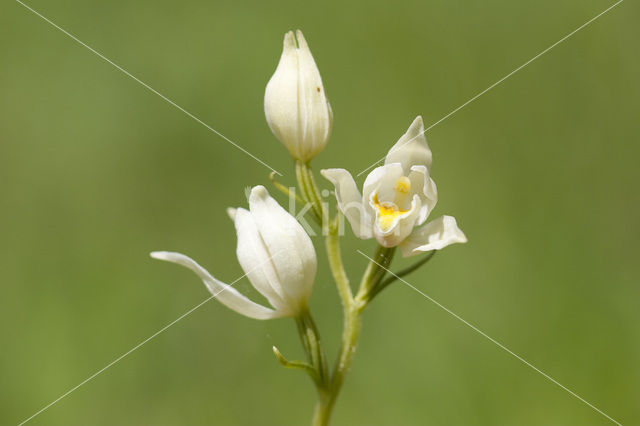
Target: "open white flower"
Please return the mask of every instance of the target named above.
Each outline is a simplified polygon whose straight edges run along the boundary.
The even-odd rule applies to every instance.
[[[234,220],[238,239],[237,256],[241,266],[252,285],[267,299],[274,309],[269,308],[252,301],[227,284],[218,280],[192,259],[182,254],[170,252],[152,252],[151,257],[179,264],[192,270],[200,277],[210,292],[222,303],[231,309],[250,318],[265,319],[284,317],[294,317],[307,307],[316,273],[317,263],[314,247],[309,237],[300,224],[271,197],[263,186],[257,186],[252,189],[249,199],[250,211],[241,208],[228,210],[230,216]]]
[[[333,116],[331,108],[327,100],[320,74],[302,32],[297,30],[295,36],[292,31],[286,33],[284,39],[283,52],[276,70],[266,87],[264,102],[265,115],[269,126],[273,133],[286,147],[295,159],[307,162],[325,148],[332,129]]]
[[[373,170],[366,178],[361,195],[351,174],[346,169],[322,169],[322,175],[334,184],[338,206],[349,222],[356,236],[362,239],[376,238],[380,245],[387,247],[399,246],[405,257],[432,250],[438,250],[452,243],[463,243],[468,240],[457,226],[455,218],[448,216],[443,216],[419,228],[414,228],[423,224],[437,203],[437,191],[436,186],[430,175],[432,156],[425,137],[422,118],[418,115],[407,131],[390,150],[386,157],[384,165]]]

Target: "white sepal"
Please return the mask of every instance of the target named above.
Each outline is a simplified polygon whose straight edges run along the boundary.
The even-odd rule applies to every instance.
[[[352,176],[347,170],[338,168],[334,169],[327,169],[321,170],[321,174],[334,185],[338,207],[350,224],[355,235],[359,238],[364,239],[368,239],[372,237],[372,218],[370,212],[366,210],[360,193]]]
[[[451,244],[458,243],[467,243],[467,238],[459,228],[454,217],[444,215],[428,223],[420,228],[415,229],[411,235],[400,244],[400,248],[404,257],[416,255],[426,251],[439,250]]]
[[[389,151],[385,159],[385,164],[397,163],[401,164],[406,176],[410,171],[412,165],[422,165],[430,169],[432,162],[432,152],[428,146],[424,132],[424,127],[422,117],[418,115],[412,123],[407,131],[396,143]]]
[[[248,317],[261,320],[282,317],[284,314],[256,303],[250,300],[241,294],[234,288],[214,278],[210,273],[189,257],[179,253],[160,251],[151,253],[151,257],[185,266],[190,269],[198,275],[212,295],[223,304],[229,308],[239,313]]]

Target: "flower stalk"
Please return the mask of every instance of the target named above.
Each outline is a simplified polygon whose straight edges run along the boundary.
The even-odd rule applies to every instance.
[[[328,221],[328,212],[325,205],[322,202],[322,197],[315,181],[315,179],[308,163],[300,160],[296,160],[295,165],[297,182],[301,189],[303,199],[310,204],[313,215],[316,220],[323,228]]]
[[[395,250],[379,246],[373,261],[370,262],[360,284],[358,295],[354,298],[351,294],[350,288],[348,288],[349,293],[346,297],[342,297],[344,289],[340,289],[340,284],[337,282],[343,303],[344,313],[344,326],[340,352],[333,371],[328,391],[319,393],[319,399],[316,406],[313,421],[313,426],[324,426],[329,424],[329,420],[336,401],[355,355],[362,324],[362,312],[370,300],[368,292],[378,284],[386,273],[386,268],[391,261]],[[339,256],[338,246],[333,244],[330,238],[328,238],[327,250],[330,257]],[[334,277],[340,275],[340,270],[334,270],[335,263],[333,264]]]
[[[307,354],[308,361],[316,373],[316,385],[318,389],[325,388],[328,384],[329,375],[326,357],[322,345],[319,333],[317,328],[308,308],[302,310],[300,314],[295,318],[300,338]]]
[[[390,275],[390,276],[378,283],[372,290],[369,295],[368,301],[370,301],[385,288],[396,280],[400,279],[405,276],[416,270],[428,262],[432,259],[436,252],[435,250],[430,252],[418,261],[399,271]]]
[[[374,256],[372,261],[370,261],[362,280],[361,286],[356,297],[356,301],[359,303],[365,304],[370,301],[372,292],[385,276],[388,268],[393,258],[395,251],[395,247],[390,247],[390,248],[379,245]]]
[[[325,376],[327,382],[317,385],[318,397],[312,424],[316,426],[328,425],[333,408],[354,357],[361,329],[362,322],[361,317],[363,311],[370,299],[372,290],[379,284],[386,274],[386,270],[390,264],[396,247],[384,247],[379,245],[363,276],[356,296],[354,297],[341,257],[339,239],[340,220],[342,216],[339,211],[333,219],[329,219],[327,206],[322,201],[322,197],[308,163],[296,161],[296,174],[303,198],[312,205],[312,209],[315,213],[322,228],[327,230],[325,241],[326,249],[330,267],[343,307],[344,324],[340,351],[333,370],[330,376]],[[308,345],[303,336],[303,345]]]

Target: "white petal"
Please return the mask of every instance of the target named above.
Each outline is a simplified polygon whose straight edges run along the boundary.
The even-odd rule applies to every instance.
[[[347,170],[335,168],[336,169],[327,169],[321,170],[321,174],[334,185],[338,206],[340,210],[348,220],[356,236],[361,239],[368,239],[372,237],[372,219],[370,214],[364,208],[362,201],[362,197],[359,192],[352,176]]]
[[[239,262],[253,286],[278,310],[291,313],[291,304],[287,300],[287,295],[283,289],[278,277],[274,262],[281,260],[272,258],[264,243],[251,214],[243,208],[237,208],[235,212],[235,226],[238,240],[236,252]],[[279,256],[286,256],[282,252]],[[274,257],[279,257],[276,253]]]
[[[152,252],[151,257],[185,266],[197,274],[214,297],[227,307],[239,313],[248,317],[261,320],[282,317],[283,313],[267,308],[250,300],[241,294],[234,288],[214,278],[203,268],[192,259],[180,253],[168,252],[160,251],[162,252]]]
[[[407,131],[396,143],[391,149],[387,155],[385,160],[385,164],[397,163],[401,163],[405,175],[408,175],[413,165],[423,165],[430,169],[432,161],[432,153],[428,146],[424,132],[424,127],[422,117],[418,116],[413,122]]]
[[[297,307],[301,307],[307,303],[315,277],[317,266],[315,251],[312,242],[302,226],[271,197],[263,186],[255,186],[252,191],[249,202],[251,214],[268,251],[272,255],[280,254],[274,264],[280,282],[291,301],[297,302]]]
[[[407,257],[431,250],[438,250],[455,243],[466,243],[467,239],[463,232],[458,228],[455,218],[451,216],[442,216],[415,230],[400,246],[403,256]]]
[[[437,188],[434,181],[430,178],[428,169],[424,166],[420,165],[415,165],[411,167],[411,172],[408,176],[411,182],[412,193],[418,194],[421,198],[422,204],[419,217],[415,225],[422,225],[425,221],[430,213],[434,208],[437,202]]]

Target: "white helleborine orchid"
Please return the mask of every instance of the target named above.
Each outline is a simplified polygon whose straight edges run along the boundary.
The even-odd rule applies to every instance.
[[[274,309],[269,308],[252,301],[227,284],[216,279],[192,259],[182,254],[170,252],[152,252],[151,257],[179,264],[192,270],[200,277],[210,292],[222,303],[231,309],[250,318],[263,319],[298,316],[307,306],[315,277],[317,265],[315,250],[309,237],[300,224],[271,197],[263,186],[257,186],[252,189],[249,199],[249,211],[242,208],[228,210],[229,216],[234,220],[238,239],[237,256],[241,266],[252,285],[267,299]]]
[[[333,115],[325,93],[321,77],[313,57],[301,31],[297,30],[295,36],[292,31],[285,34],[283,52],[276,70],[266,87],[264,102],[265,115],[269,126],[273,133],[286,147],[295,159],[306,162],[323,150],[326,145],[332,129]]]
[[[438,250],[453,243],[463,243],[468,240],[457,226],[455,218],[448,216],[443,216],[430,222],[419,228],[413,228],[423,224],[437,203],[437,191],[436,186],[430,175],[432,156],[425,137],[422,118],[418,115],[407,131],[390,150],[386,157],[384,165],[373,170],[366,178],[361,196],[352,175],[345,169],[330,169],[322,170],[322,175],[334,184],[339,208],[348,220],[356,236],[362,239],[376,238],[379,244],[385,247],[399,246],[405,257],[432,250]]]

